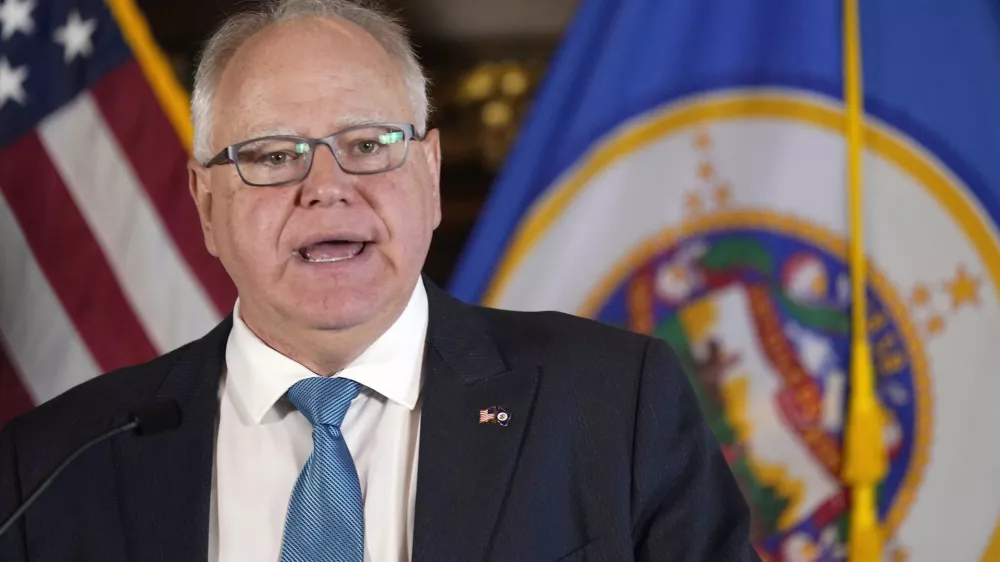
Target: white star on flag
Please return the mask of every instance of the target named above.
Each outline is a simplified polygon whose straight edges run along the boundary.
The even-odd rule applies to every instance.
[[[16,68],[12,68],[6,58],[0,58],[0,109],[4,106],[8,100],[13,100],[24,106],[26,99],[26,95],[23,87],[23,83],[28,74],[28,69],[27,65]]]
[[[32,20],[31,13],[35,6],[35,0],[5,0],[0,5],[0,38],[6,40],[10,38],[18,31],[20,31],[27,35],[33,32],[34,28],[34,21]]]
[[[92,52],[93,46],[90,38],[96,28],[96,23],[95,19],[82,20],[78,12],[74,9],[70,14],[65,26],[58,28],[55,33],[55,41],[64,46],[64,59],[67,64],[78,56],[87,56]]]

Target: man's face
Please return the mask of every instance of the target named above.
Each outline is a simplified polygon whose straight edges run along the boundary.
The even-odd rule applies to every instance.
[[[277,187],[246,186],[231,163],[206,169],[192,163],[192,192],[198,206],[209,251],[220,259],[239,290],[243,318],[253,327],[268,329],[344,329],[358,326],[387,324],[403,309],[420,274],[434,230],[440,222],[438,136],[433,130],[424,141],[410,140],[405,163],[395,170],[372,175],[352,175],[341,171],[328,147],[316,145],[310,174],[300,182]],[[380,122],[414,123],[413,109],[397,67],[372,37],[350,23],[323,19],[307,19],[275,25],[255,35],[240,48],[222,74],[213,100],[211,147],[216,152],[231,144],[274,133],[322,138],[357,123]]]

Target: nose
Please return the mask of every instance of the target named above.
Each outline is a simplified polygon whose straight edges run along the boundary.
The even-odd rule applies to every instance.
[[[355,177],[344,172],[337,163],[331,150],[321,144],[314,155],[312,165],[309,173],[303,181],[300,199],[300,204],[306,207],[323,207],[349,203],[356,195],[356,190],[354,186]]]

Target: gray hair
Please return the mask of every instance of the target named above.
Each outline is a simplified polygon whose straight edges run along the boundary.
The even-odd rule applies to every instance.
[[[308,17],[337,18],[353,23],[371,35],[400,67],[415,117],[417,133],[424,134],[430,110],[427,93],[427,79],[417,59],[405,28],[392,16],[378,9],[371,0],[276,0],[259,10],[239,14],[227,20],[211,37],[205,45],[195,75],[191,106],[194,134],[193,151],[196,160],[204,164],[213,156],[209,138],[212,100],[215,88],[225,67],[242,44],[252,36],[272,24]]]

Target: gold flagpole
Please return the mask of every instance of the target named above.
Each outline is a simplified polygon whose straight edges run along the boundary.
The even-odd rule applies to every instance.
[[[849,562],[877,562],[881,559],[882,539],[877,508],[877,488],[886,471],[886,461],[882,436],[883,416],[874,391],[874,374],[866,324],[866,272],[863,205],[862,156],[864,147],[862,81],[859,19],[857,0],[843,0],[843,71],[846,123],[850,231],[849,260],[852,292],[850,397],[844,439],[844,455],[843,478],[851,487],[851,501],[848,558]]]
[[[141,11],[134,0],[105,0],[109,7],[127,43],[131,49],[154,93],[168,118],[176,131],[183,146],[190,155],[192,147],[193,128],[190,120],[189,99],[187,93],[176,77],[166,57],[154,40],[148,25]]]

